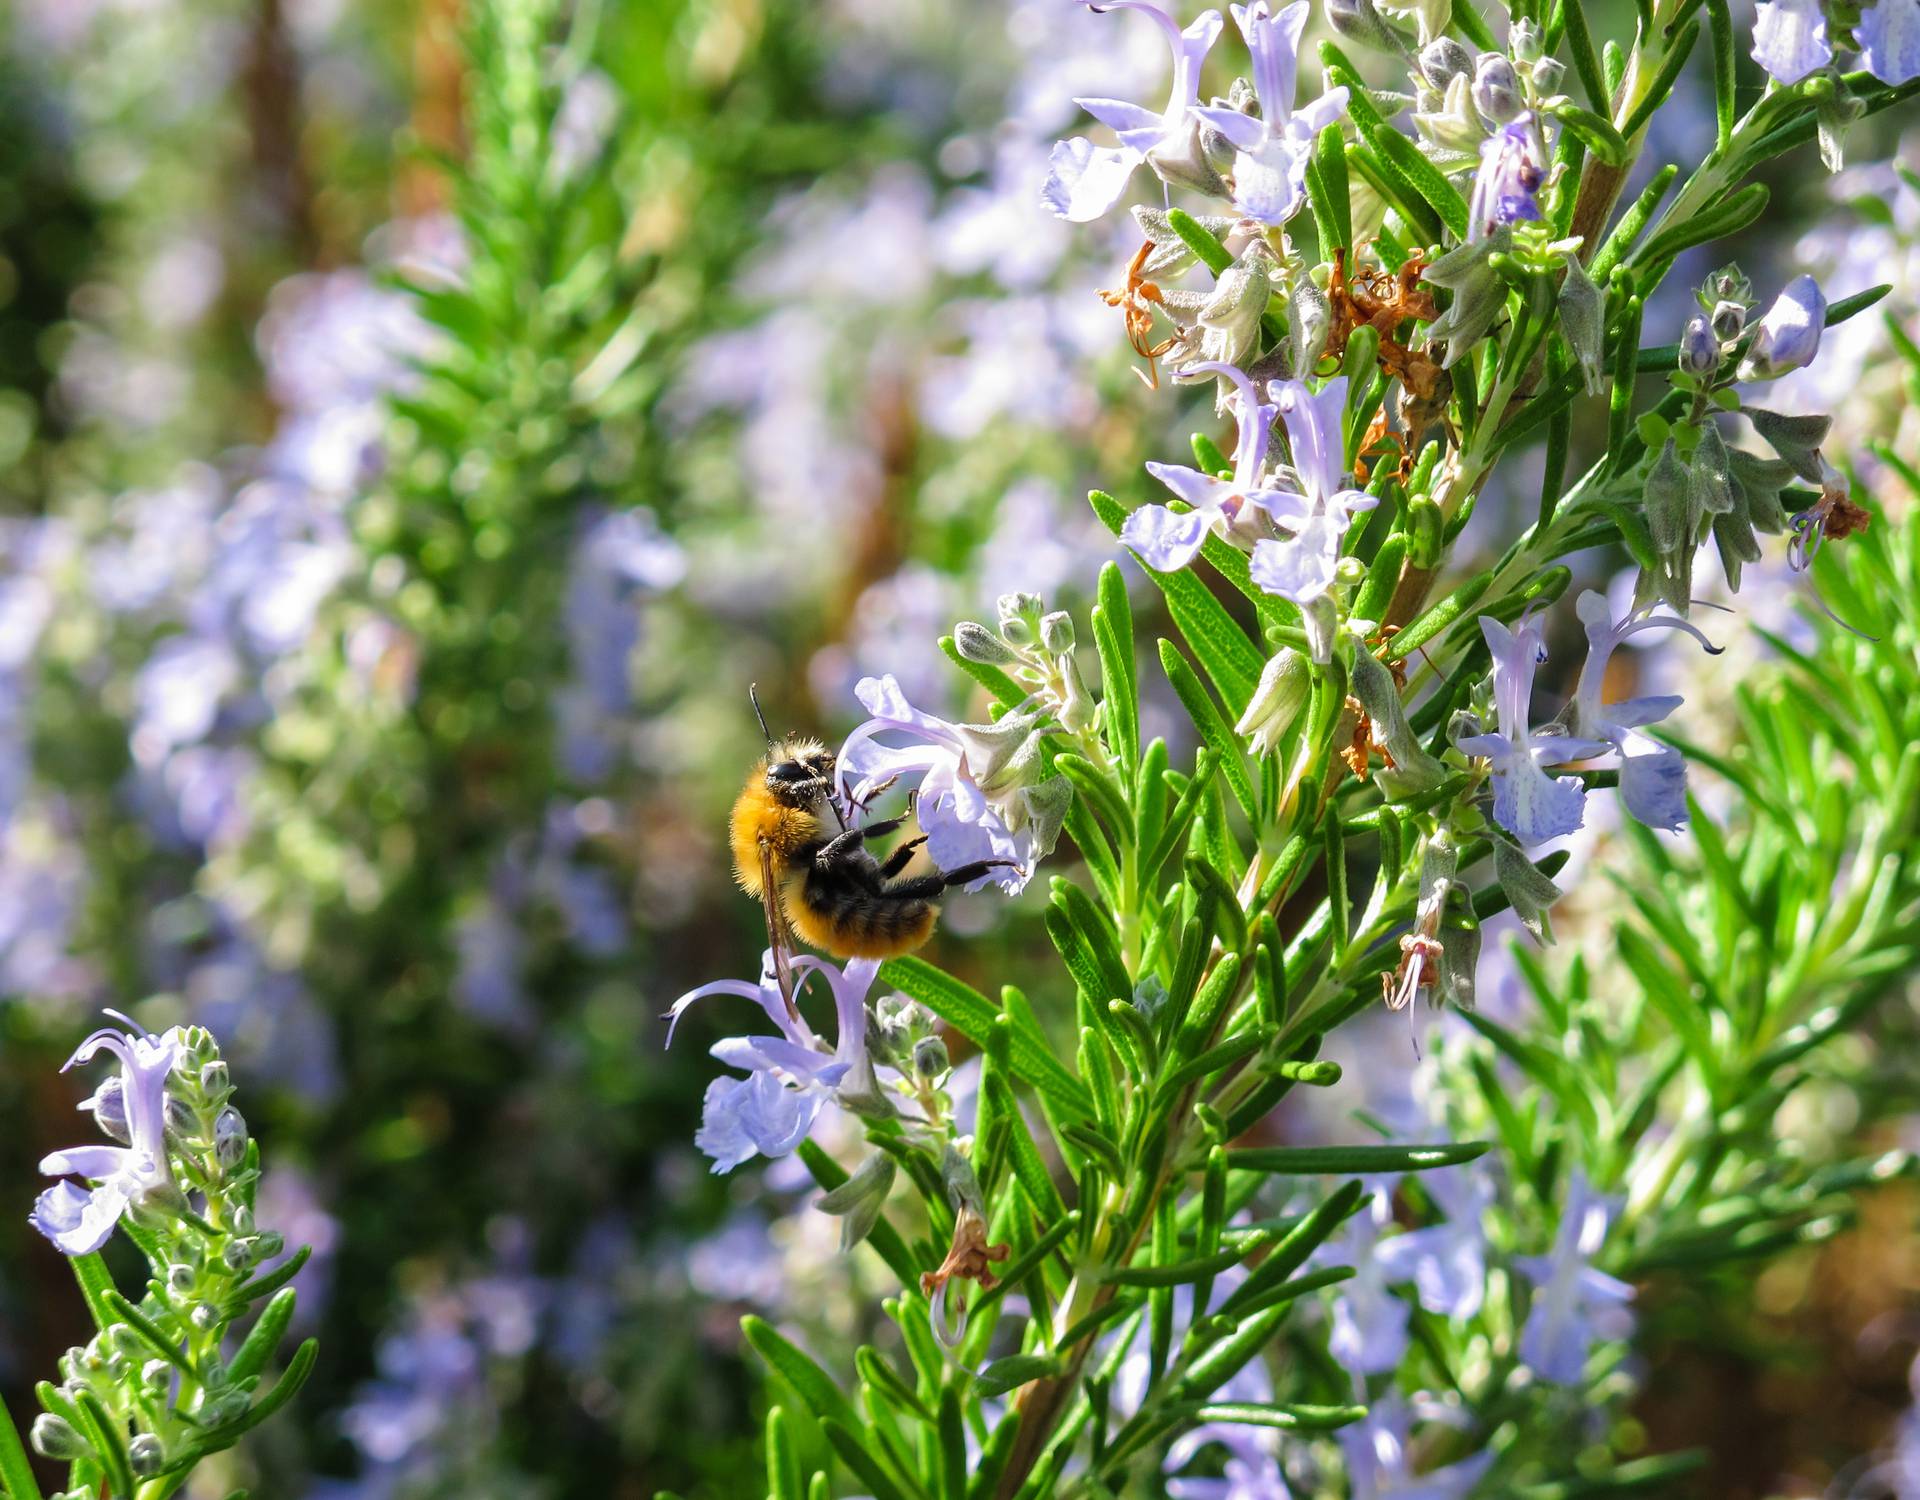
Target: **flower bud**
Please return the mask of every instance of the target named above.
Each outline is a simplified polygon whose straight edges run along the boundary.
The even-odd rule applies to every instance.
[[[1588,395],[1598,394],[1604,386],[1605,297],[1575,255],[1569,255],[1557,301],[1563,331],[1577,358]]]
[[[1501,53],[1489,52],[1481,55],[1477,63],[1472,89],[1472,100],[1479,113],[1494,126],[1505,125],[1520,115],[1526,107],[1512,63]]]
[[[1513,22],[1509,30],[1509,46],[1515,60],[1524,65],[1532,65],[1542,60],[1545,55],[1544,39],[1540,28],[1530,20],[1522,19]]]
[[[253,1212],[245,1204],[234,1206],[230,1218],[230,1230],[236,1236],[248,1236],[253,1233],[255,1224]]]
[[[1681,340],[1678,364],[1681,371],[1694,376],[1708,376],[1718,368],[1720,358],[1720,341],[1711,322],[1704,316],[1695,316],[1687,324]]]
[[[1464,75],[1471,76],[1476,68],[1473,55],[1463,44],[1451,37],[1442,35],[1427,45],[1419,54],[1418,65],[1421,76],[1435,89],[1444,92],[1454,77]]]
[[[63,1418],[52,1413],[42,1413],[35,1420],[30,1431],[30,1442],[34,1449],[43,1456],[57,1462],[70,1462],[94,1456],[92,1448],[74,1427]]]
[[[1695,540],[1688,500],[1688,471],[1677,459],[1674,442],[1669,437],[1647,479],[1644,498],[1647,520],[1657,552],[1664,558],[1684,550],[1690,554]]]
[[[951,1065],[948,1051],[943,1041],[937,1035],[920,1039],[913,1049],[913,1064],[916,1074],[923,1079],[932,1080],[942,1077],[950,1070]]]
[[[1326,13],[1330,25],[1343,38],[1384,52],[1406,54],[1410,51],[1406,38],[1380,16],[1372,0],[1327,0]]]
[[[1075,634],[1073,622],[1068,612],[1062,610],[1052,612],[1043,617],[1040,624],[1040,634],[1043,647],[1049,654],[1056,656],[1064,655],[1074,650]]]
[[[231,1170],[244,1160],[248,1136],[245,1120],[236,1109],[228,1106],[221,1110],[215,1121],[214,1130],[214,1144],[216,1156],[223,1167]]]
[[[250,1269],[255,1262],[254,1245],[252,1240],[234,1238],[227,1241],[222,1250],[222,1260],[231,1271],[244,1272]]]
[[[204,1066],[200,1072],[199,1082],[202,1092],[211,1097],[221,1097],[231,1091],[230,1075],[227,1063],[221,1059],[215,1059]]]
[[[1811,275],[1802,275],[1787,285],[1761,319],[1738,373],[1743,380],[1769,380],[1810,363],[1817,353],[1825,323],[1827,301]]]
[[[1016,662],[1019,658],[1000,636],[984,625],[971,621],[961,621],[953,628],[953,638],[956,651],[966,660],[993,665],[1008,665]]]
[[[1715,303],[1711,312],[1710,329],[1715,336],[1723,342],[1737,339],[1744,330],[1748,309],[1742,302],[1728,300]]]
[[[1078,734],[1091,730],[1097,718],[1098,706],[1088,691],[1076,664],[1068,657],[1065,675],[1065,696],[1058,708],[1058,717],[1061,724],[1069,733]]]
[[[181,1263],[175,1263],[168,1268],[167,1275],[170,1288],[175,1293],[181,1295],[191,1294],[197,1283],[198,1273],[195,1267]]]
[[[1236,725],[1236,732],[1251,737],[1250,746],[1256,757],[1270,753],[1305,707],[1311,691],[1311,670],[1305,657],[1295,650],[1286,647],[1268,659],[1246,711]]]
[[[285,1248],[284,1236],[275,1231],[269,1231],[256,1236],[256,1257],[261,1260],[269,1260],[279,1255]]]
[[[153,1359],[142,1365],[141,1376],[142,1383],[148,1388],[157,1391],[165,1390],[169,1384],[175,1367],[166,1359]]]
[[[128,1444],[128,1457],[131,1468],[137,1477],[149,1477],[157,1473],[164,1465],[166,1457],[164,1446],[159,1438],[151,1433],[141,1433],[134,1436]]]
[[[205,1331],[215,1326],[219,1320],[219,1310],[212,1305],[203,1303],[195,1306],[188,1317],[196,1328]]]
[[[191,1138],[198,1134],[199,1121],[194,1111],[182,1100],[169,1091],[165,1099],[165,1129],[168,1135],[180,1138]]]
[[[130,1144],[131,1138],[126,1112],[123,1079],[116,1073],[103,1079],[93,1095],[79,1106],[83,1110],[91,1110],[100,1129],[111,1138],[124,1145]]]

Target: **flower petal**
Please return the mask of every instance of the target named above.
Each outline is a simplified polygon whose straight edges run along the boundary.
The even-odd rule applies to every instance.
[[[1136,553],[1144,563],[1160,572],[1171,572],[1187,566],[1199,551],[1206,537],[1212,517],[1208,511],[1197,509],[1178,515],[1163,505],[1146,505],[1130,513],[1121,533],[1121,541]]]
[[[1042,189],[1042,199],[1055,215],[1071,222],[1090,222],[1107,214],[1125,192],[1130,178],[1143,159],[1142,153],[1127,147],[1096,147],[1086,138],[1078,137],[1056,143],[1049,158],[1049,173]]]
[[[1832,61],[1833,53],[1828,41],[1828,25],[1818,0],[1762,0],[1757,9],[1752,56],[1774,79],[1783,84],[1794,84]]]
[[[1902,85],[1920,76],[1920,0],[1881,0],[1864,12],[1855,30],[1855,37],[1863,49],[1865,65],[1876,78],[1887,85]]]

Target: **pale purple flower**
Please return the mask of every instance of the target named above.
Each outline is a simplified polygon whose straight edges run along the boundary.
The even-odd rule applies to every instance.
[[[1625,1306],[1635,1297],[1633,1287],[1596,1269],[1591,1263],[1605,1242],[1614,1205],[1592,1190],[1583,1172],[1574,1172],[1550,1256],[1517,1258],[1516,1267],[1534,1283],[1533,1301],[1520,1342],[1521,1359],[1542,1379],[1561,1384],[1579,1383],[1594,1340],[1625,1338],[1633,1321]]]
[[[1347,1462],[1350,1500],[1460,1500],[1472,1491],[1494,1459],[1491,1453],[1478,1454],[1446,1467],[1415,1475],[1411,1467],[1411,1431],[1414,1414],[1399,1392],[1391,1392],[1370,1403],[1367,1417],[1339,1431],[1338,1440]]]
[[[1531,112],[1522,113],[1481,143],[1481,161],[1471,194],[1469,239],[1477,241],[1492,235],[1498,228],[1525,221],[1536,222],[1543,218],[1536,196],[1546,177],[1546,159],[1538,124]]]
[[[978,726],[957,724],[920,711],[911,704],[893,676],[862,678],[854,692],[871,717],[848,736],[837,757],[838,791],[859,805],[891,781],[918,781],[915,815],[927,842],[926,853],[939,869],[953,869],[982,860],[1003,859],[1013,863],[982,876],[974,888],[992,881],[1012,895],[1025,887],[1043,850],[1043,829],[1026,815],[1025,788],[1006,796],[991,793],[984,784],[993,779],[996,746],[981,736]],[[905,741],[899,744],[882,744],[880,736]]]
[[[1274,381],[1268,388],[1287,426],[1296,472],[1304,493],[1275,492],[1264,508],[1292,533],[1287,540],[1265,539],[1256,544],[1250,565],[1252,580],[1263,589],[1304,607],[1325,594],[1333,583],[1346,533],[1357,515],[1374,509],[1378,499],[1351,486],[1346,464],[1344,426],[1348,379],[1343,375],[1330,380],[1316,394],[1301,380]]]
[[[1864,54],[1865,67],[1881,82],[1890,85],[1902,85],[1920,76],[1920,0],[1879,0],[1863,11],[1853,33]]]
[[[1752,56],[1771,77],[1781,84],[1792,85],[1832,62],[1833,53],[1828,36],[1828,24],[1820,0],[1762,0],[1757,9]]]
[[[1391,1290],[1390,1283],[1399,1278],[1392,1258],[1382,1257],[1379,1231],[1392,1223],[1389,1186],[1376,1186],[1367,1207],[1352,1220],[1332,1258],[1354,1267],[1355,1275],[1342,1284],[1333,1306],[1329,1349],[1335,1360],[1356,1375],[1381,1374],[1397,1368],[1408,1349],[1410,1308]]]
[[[1220,1477],[1171,1477],[1166,1480],[1166,1493],[1173,1500],[1290,1500],[1291,1495],[1275,1455],[1257,1447],[1249,1437],[1228,1438],[1227,1433],[1248,1434],[1256,1430],[1242,1426],[1222,1424],[1222,1431],[1208,1433],[1209,1437],[1227,1444],[1230,1450]]]
[[[1224,25],[1218,10],[1206,10],[1183,31],[1168,13],[1145,0],[1108,0],[1099,8],[1138,10],[1153,20],[1167,35],[1174,57],[1174,75],[1168,102],[1160,112],[1118,99],[1084,98],[1075,101],[1092,116],[1117,132],[1118,147],[1097,147],[1083,137],[1056,143],[1041,197],[1057,216],[1081,223],[1104,216],[1118,201],[1135,169],[1157,150],[1179,151],[1189,139],[1204,58]]]
[[[1230,534],[1250,506],[1274,519],[1305,517],[1301,498],[1261,482],[1270,429],[1277,407],[1261,403],[1253,385],[1239,369],[1229,364],[1202,362],[1187,367],[1183,374],[1216,374],[1231,381],[1238,389],[1234,407],[1238,429],[1233,477],[1227,481],[1186,466],[1147,462],[1147,471],[1192,508],[1181,515],[1158,503],[1141,507],[1128,517],[1120,539],[1156,571],[1169,572],[1187,566],[1199,552],[1209,531]]]
[[[166,1082],[181,1049],[178,1028],[161,1035],[128,1033],[106,1027],[82,1041],[61,1071],[89,1062],[103,1049],[121,1062],[118,1090],[102,1090],[80,1107],[93,1110],[103,1126],[124,1124],[126,1146],[85,1145],[51,1153],[40,1162],[40,1172],[64,1178],[39,1196],[29,1222],[68,1256],[90,1254],[104,1245],[128,1207],[166,1203],[181,1198],[169,1164],[166,1147]],[[94,1185],[86,1190],[66,1178],[70,1175],[89,1179]]]
[[[1496,1193],[1489,1173],[1471,1166],[1456,1166],[1421,1175],[1421,1185],[1445,1215],[1443,1222],[1386,1240],[1378,1249],[1390,1281],[1412,1281],[1422,1308],[1453,1319],[1470,1319],[1479,1311],[1484,1297],[1486,1238],[1482,1220]]]
[[[1551,778],[1542,768],[1597,756],[1608,748],[1606,743],[1553,734],[1534,743],[1528,725],[1532,683],[1538,664],[1545,659],[1543,632],[1537,619],[1523,617],[1515,631],[1485,615],[1479,621],[1493,658],[1493,689],[1499,729],[1459,739],[1456,747],[1467,754],[1487,757],[1492,761],[1495,821],[1528,846],[1576,831],[1582,824],[1585,791],[1577,777]]]
[[[143,764],[157,764],[170,750],[204,740],[213,728],[223,701],[241,681],[240,661],[226,641],[215,636],[188,633],[166,637],[155,648],[134,679],[135,719],[131,738],[135,758]]]
[[[1234,146],[1233,202],[1241,214],[1269,225],[1285,224],[1301,207],[1305,198],[1305,174],[1318,134],[1343,116],[1348,98],[1344,86],[1331,89],[1298,111],[1294,110],[1299,42],[1311,12],[1310,0],[1297,0],[1274,15],[1267,0],[1257,0],[1250,6],[1232,5],[1232,14],[1247,43],[1251,55],[1255,88],[1262,109],[1259,118],[1225,107],[1199,107],[1195,112]]]
[[[1752,340],[1737,372],[1741,380],[1768,380],[1810,364],[1819,350],[1827,312],[1827,301],[1813,275],[1803,273],[1784,288],[1757,325]]]
[[[1601,700],[1606,672],[1613,651],[1627,638],[1650,629],[1673,628],[1687,633],[1712,654],[1720,654],[1700,629],[1682,618],[1630,612],[1616,624],[1605,596],[1592,590],[1581,593],[1575,609],[1586,630],[1589,649],[1565,720],[1572,735],[1607,741],[1621,756],[1619,792],[1629,814],[1648,826],[1670,830],[1679,828],[1687,816],[1685,759],[1679,751],[1640,732],[1643,726],[1666,719],[1683,701],[1679,695],[1649,695],[1603,704]]]
[[[843,970],[809,954],[791,959],[797,997],[807,978],[819,973],[834,996],[838,1044],[829,1050],[796,1009],[789,1011],[776,974],[772,950],[767,951],[758,985],[732,980],[711,982],[681,996],[669,1010],[668,1046],[680,1017],[693,1002],[716,993],[755,999],[775,1025],[779,1035],[754,1034],[723,1039],[710,1050],[719,1061],[748,1072],[747,1078],[718,1077],[708,1087],[695,1144],[714,1160],[713,1172],[728,1172],[757,1153],[772,1158],[790,1154],[809,1133],[820,1110],[840,1092],[871,1094],[874,1088],[873,1066],[866,1047],[867,1016],[865,999],[879,968],[878,960],[855,958]]]

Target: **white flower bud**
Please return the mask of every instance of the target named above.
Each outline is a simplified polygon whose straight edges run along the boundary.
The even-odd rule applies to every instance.
[[[1267,662],[1246,711],[1236,725],[1236,732],[1251,737],[1251,750],[1257,756],[1269,753],[1303,710],[1311,691],[1311,670],[1305,657],[1288,647],[1280,651]]]
[[[1061,656],[1073,651],[1075,643],[1075,632],[1072,618],[1068,612],[1061,610],[1049,613],[1040,621],[1040,636],[1043,647],[1050,655]]]
[[[128,1445],[128,1458],[134,1473],[140,1477],[148,1477],[158,1473],[165,1463],[166,1456],[164,1446],[158,1437],[150,1433],[141,1433],[134,1436]]]
[[[1008,665],[1018,661],[1017,655],[998,634],[985,626],[973,621],[961,621],[955,625],[953,632],[955,648],[963,658],[979,663],[994,665]]]
[[[30,1431],[30,1442],[34,1449],[43,1456],[57,1462],[70,1462],[94,1456],[92,1448],[74,1427],[63,1418],[52,1413],[41,1413],[35,1420]]]

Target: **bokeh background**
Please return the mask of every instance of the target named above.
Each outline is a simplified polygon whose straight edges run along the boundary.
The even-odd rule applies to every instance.
[[[1154,97],[1165,65],[1157,31],[1058,0],[15,0],[0,9],[0,1388],[18,1413],[85,1319],[61,1259],[25,1228],[39,1156],[89,1128],[58,1065],[105,1004],[219,1033],[267,1162],[261,1221],[315,1252],[298,1285],[323,1359],[298,1408],[197,1479],[193,1495],[352,1497],[731,1497],[755,1493],[757,1385],[736,1329],[743,1310],[775,1316],[827,1352],[876,1321],[884,1274],[865,1254],[845,1261],[790,1163],[715,1179],[690,1142],[721,1019],[694,1016],[669,1054],[660,1015],[684,989],[757,966],[759,911],[730,887],[723,815],[758,745],[745,691],[756,680],[776,726],[844,732],[860,675],[895,672],[917,703],[967,706],[935,639],[1016,587],[1072,608],[1115,548],[1079,498],[1090,483],[1137,495],[1141,462],[1214,420],[1191,393],[1146,389],[1100,299],[1137,243],[1124,221],[1070,231],[1037,202],[1048,146],[1075,123],[1074,94]],[[1717,1494],[1886,1494],[1901,1453],[1920,1495],[1920,1443],[1906,1378],[1920,1330],[1915,1198],[1895,1184],[1837,1241],[1676,1305],[1639,1414],[1656,1444],[1713,1447]],[[1891,280],[1893,319],[1913,332],[1920,198],[1884,164],[1827,180],[1809,149],[1778,166],[1773,210],[1738,254],[1765,296],[1789,270],[1819,270],[1832,296]],[[1870,435],[1914,449],[1908,392],[1878,313],[1846,326],[1794,385],[1858,449]],[[1884,1064],[1823,1095],[1821,1129],[1915,1145],[1912,994],[1885,1021]],[[957,898],[934,956],[982,985],[1048,971],[1033,905]],[[1404,1035],[1363,1027],[1329,1047],[1355,1082],[1324,1108],[1390,1113],[1412,1072]],[[1562,941],[1605,964],[1607,880],[1634,857],[1600,820]],[[1710,90],[1694,77],[1655,118],[1651,157],[1691,163],[1713,138]],[[1540,459],[1522,454],[1479,510],[1466,546],[1497,551],[1531,505]],[[1695,281],[1720,258],[1684,265],[1647,316],[1650,343],[1676,336]],[[1703,711],[1766,658],[1748,646],[1691,685]],[[1749,613],[1781,625],[1792,609],[1780,569],[1742,595]],[[1862,163],[1899,151],[1899,117],[1854,137]],[[1592,5],[1595,30],[1622,35],[1629,6]],[[1620,559],[1587,558],[1603,587]]]

